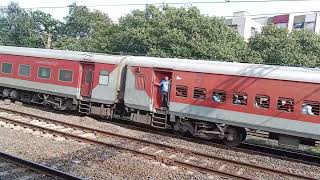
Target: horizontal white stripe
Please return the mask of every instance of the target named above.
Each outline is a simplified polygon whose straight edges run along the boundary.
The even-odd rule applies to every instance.
[[[1,86],[15,88],[24,90],[40,92],[44,93],[60,95],[64,95],[70,97],[70,96],[75,97],[77,97],[78,93],[77,88],[59,85],[44,83],[30,81],[17,79],[4,77],[0,77],[0,84]]]
[[[232,111],[214,108],[205,107],[173,102],[170,102],[170,113],[181,116],[191,117],[192,118],[202,120],[227,124],[243,127],[256,129],[295,136],[309,138],[313,139],[320,140],[320,124],[313,123],[287,119],[267,116]]]

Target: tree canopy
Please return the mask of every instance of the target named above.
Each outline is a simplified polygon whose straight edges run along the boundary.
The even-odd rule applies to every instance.
[[[219,18],[202,15],[198,9],[194,7],[188,8],[177,8],[166,6],[160,9],[154,6],[147,6],[144,11],[136,10],[121,18],[116,30],[114,41],[114,51],[139,54],[146,54],[150,56],[171,57],[175,57],[205,59],[218,59],[239,60],[242,56],[246,47],[246,44],[240,36],[240,35],[227,26],[222,19]]]
[[[38,10],[34,11],[22,9],[16,3],[12,3],[6,7],[0,10],[0,44],[14,46],[34,47],[96,52],[129,54],[164,57],[171,57],[214,60],[231,61],[297,66],[316,67],[320,65],[320,36],[308,30],[295,30],[291,32],[271,25],[264,27],[262,33],[252,38],[247,42],[234,30],[225,24],[224,19],[203,15],[196,7],[184,8],[178,8],[167,6],[157,7],[148,4],[144,10],[135,10],[120,18],[118,23],[112,22],[108,15],[96,10],[91,10],[85,6],[80,6],[73,4],[69,6],[69,14],[65,17],[63,22],[54,19],[51,15]]]
[[[262,59],[262,63],[267,64],[287,65],[294,66],[301,66],[314,67],[319,66],[320,50],[320,36],[310,31],[306,30],[295,30],[290,33],[284,29],[278,28],[272,25],[263,28],[262,33],[259,35],[251,39],[248,44],[249,49],[259,54]]]

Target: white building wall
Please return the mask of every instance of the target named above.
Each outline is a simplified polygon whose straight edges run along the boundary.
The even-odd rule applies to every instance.
[[[242,37],[246,40],[248,40],[252,35],[251,31],[252,29],[250,28],[255,28],[258,34],[259,33],[261,32],[263,26],[267,25],[268,18],[272,18],[270,17],[260,17],[258,18],[250,16],[248,12],[242,11],[238,11],[240,12],[234,12],[233,14],[234,18],[232,20],[232,24],[233,26],[237,26],[237,30]],[[301,13],[297,14],[289,14],[289,19],[286,27],[289,32],[293,31],[294,24],[294,20],[295,16],[301,15],[305,15],[305,20],[304,27],[305,29],[309,29],[315,32],[315,33],[320,34],[320,12],[314,12],[316,13],[306,14]]]
[[[248,40],[252,35],[252,28],[253,28],[258,32],[256,33],[260,33],[262,28],[264,24],[262,24],[252,19],[247,12],[243,11],[239,11],[241,12],[236,12],[234,13],[234,17],[232,20],[232,25],[236,25],[237,27],[238,32],[243,36],[245,40]]]
[[[318,12],[316,13],[315,22],[315,28],[314,29],[315,33],[319,34],[320,32],[320,12]]]

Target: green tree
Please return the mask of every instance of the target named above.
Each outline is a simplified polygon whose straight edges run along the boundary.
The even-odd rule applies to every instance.
[[[237,61],[241,59],[246,52],[246,44],[238,33],[234,32],[232,29],[225,25],[224,20],[216,17],[211,17],[201,14],[199,10],[195,7],[187,8],[178,8],[166,6],[162,8],[158,8],[149,4],[144,11],[139,10],[135,10],[120,19],[117,30],[113,36],[113,51],[127,53],[139,54],[152,56],[169,57],[212,59]]]
[[[71,37],[76,38],[90,37],[93,34],[99,29],[104,28],[108,26],[112,23],[109,17],[105,14],[99,11],[95,10],[91,12],[86,6],[77,6],[75,3],[69,6],[69,15],[68,15],[63,19],[65,19],[65,23],[63,27],[64,33],[64,35]]]
[[[52,34],[51,39],[54,34],[55,29],[57,29],[59,22],[51,17],[51,15],[44,13],[40,11],[27,11],[19,7],[18,4],[11,3],[5,8],[0,11],[0,43],[6,45],[16,46],[35,47],[42,47],[42,48],[50,46],[48,43],[48,34]]]
[[[259,54],[262,59],[262,63],[267,64],[285,65],[294,66],[301,66],[314,67],[319,65],[320,51],[320,36],[310,31],[306,30],[295,30],[290,33],[287,30],[279,28],[273,25],[263,27],[262,33],[255,37],[250,39],[248,46],[251,51]]]
[[[62,36],[54,43],[54,47],[58,49],[63,49],[79,51],[102,52],[109,48],[108,36],[106,34],[113,26],[111,19],[105,14],[97,10],[91,11],[85,6],[78,6],[75,4],[69,5],[69,14],[64,18],[65,22],[62,26],[60,30],[62,32]]]

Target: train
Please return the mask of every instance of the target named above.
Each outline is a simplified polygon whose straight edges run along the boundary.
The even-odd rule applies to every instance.
[[[76,111],[88,115],[100,116],[107,119],[117,118],[147,125],[154,128],[165,129],[170,129],[178,134],[191,136],[208,140],[221,140],[229,146],[237,146],[246,139],[247,132],[259,130],[269,132],[270,138],[277,139],[281,144],[295,145],[304,144],[313,145],[320,140],[320,69],[315,68],[292,67],[231,62],[138,56],[116,55],[48,49],[0,46],[0,96],[25,103],[33,103],[54,108],[54,109]],[[170,81],[167,104],[168,108],[163,108],[162,92],[158,85],[166,76]]]

